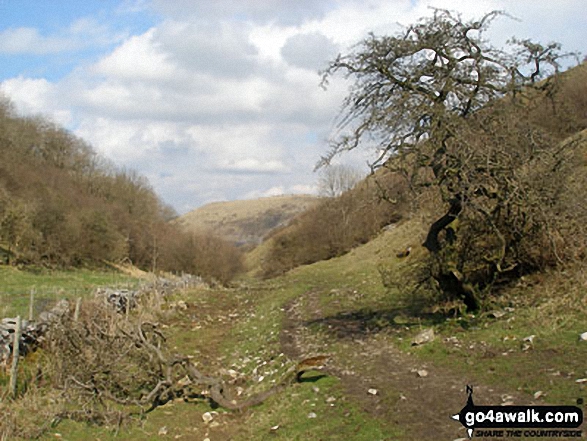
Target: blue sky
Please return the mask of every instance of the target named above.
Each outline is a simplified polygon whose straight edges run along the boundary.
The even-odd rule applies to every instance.
[[[521,20],[501,19],[495,25],[489,37],[498,45],[513,35],[545,42],[560,41],[567,50],[586,52],[585,0],[479,0],[475,2],[460,0],[143,0],[0,0],[0,93],[12,101],[21,114],[42,115],[85,139],[102,155],[122,167],[133,168],[148,178],[159,195],[181,213],[211,201],[249,198],[289,193],[312,193],[318,177],[311,170],[326,149],[347,85],[343,80],[334,81],[325,92],[319,86],[319,71],[339,52],[343,52],[370,33],[389,34],[429,13],[431,5],[461,12],[467,19],[495,9],[505,10]],[[364,169],[373,152],[360,151],[341,159]]]
[[[132,3],[115,0],[87,1],[65,0],[0,0],[0,29],[5,36],[11,32],[17,40],[17,31],[29,30],[29,36],[35,36],[40,40],[54,39],[54,50],[31,47],[4,51],[0,52],[0,81],[17,76],[34,77],[43,77],[50,81],[57,81],[70,72],[81,63],[87,63],[97,59],[103,54],[114,49],[128,35],[143,33],[161,19],[158,15],[146,8],[133,7]],[[112,35],[110,39],[102,41],[83,35],[84,23],[87,19],[86,31],[91,23],[98,30]],[[70,42],[70,48],[59,48],[60,43]],[[78,24],[79,30],[72,29]]]

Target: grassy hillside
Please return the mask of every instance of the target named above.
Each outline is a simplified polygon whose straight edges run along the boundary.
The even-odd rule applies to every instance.
[[[466,403],[465,384],[473,384],[477,403],[496,404],[504,403],[574,405],[587,394],[584,383],[578,382],[586,373],[582,362],[587,356],[587,345],[577,337],[587,329],[587,296],[584,264],[527,278],[502,292],[490,314],[454,316],[442,314],[413,303],[413,285],[384,286],[381,271],[389,267],[406,278],[425,256],[420,244],[427,231],[419,218],[403,222],[342,257],[300,267],[279,278],[261,282],[252,280],[236,289],[198,289],[175,294],[159,316],[169,351],[190,356],[204,373],[228,378],[236,400],[255,391],[267,390],[283,375],[284,369],[303,358],[326,353],[332,357],[325,372],[310,373],[305,381],[291,385],[259,406],[238,413],[217,409],[211,422],[204,422],[204,414],[215,411],[202,398],[175,399],[136,420],[117,425],[90,424],[65,419],[48,430],[43,439],[170,439],[292,440],[297,439],[410,440],[455,439],[465,436],[462,426],[447,417]],[[47,409],[31,397],[12,404],[10,412],[19,414],[19,424],[35,426]],[[436,340],[421,346],[410,346],[411,339],[423,329],[434,328]],[[411,245],[416,249],[406,258],[395,257],[397,252]],[[33,419],[27,406],[40,406]],[[184,300],[185,310],[170,306]],[[533,335],[531,346],[524,339]],[[5,425],[11,414],[4,413]]]
[[[239,245],[257,245],[272,230],[286,225],[292,218],[316,204],[319,199],[313,196],[305,195],[289,195],[247,200],[212,203],[194,210],[178,218],[175,222],[188,231],[199,232],[213,231],[216,235]]]

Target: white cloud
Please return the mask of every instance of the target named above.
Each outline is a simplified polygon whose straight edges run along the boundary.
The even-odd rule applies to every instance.
[[[221,78],[225,77],[238,78],[249,77],[257,73],[258,64],[256,58],[258,50],[249,40],[251,26],[239,23],[215,22],[211,23],[203,22],[189,22],[173,20],[167,20],[158,27],[157,34],[157,42],[178,65],[189,71],[195,71],[201,74],[209,74]]]
[[[288,169],[282,161],[276,160],[266,160],[255,158],[246,158],[237,160],[231,159],[221,160],[219,166],[219,170],[240,173],[275,173],[286,172]]]
[[[291,65],[315,71],[318,71],[325,68],[330,60],[336,56],[338,47],[327,37],[322,34],[317,32],[311,33],[302,33],[294,35],[287,40],[281,49],[281,55]]]
[[[316,195],[318,192],[318,187],[316,184],[306,185],[300,184],[298,185],[293,185],[291,188],[291,193],[294,194],[309,194]]]
[[[243,199],[253,199],[265,197],[269,197],[285,195],[300,194],[313,195],[317,195],[317,186],[313,184],[307,185],[300,184],[298,185],[289,185],[291,186],[280,185],[274,186],[267,189],[261,190],[254,190],[247,193],[243,196]]]
[[[20,111],[27,114],[39,114],[44,116],[56,123],[65,126],[69,125],[72,120],[71,110],[65,108],[61,108],[55,105],[58,101],[58,93],[57,86],[42,78],[36,79],[17,77],[5,81],[0,84],[0,90],[14,102],[16,103]]]
[[[521,18],[522,22],[503,20],[497,21],[491,39],[502,41],[513,34],[523,37],[539,36],[541,40],[560,40],[571,49],[579,49],[587,37],[582,21],[583,0],[563,0],[554,4],[545,0],[508,2],[504,0],[480,0],[476,3],[459,0],[367,0],[313,1],[261,0],[257,2],[226,0],[207,2],[152,0],[163,19],[149,30],[123,39],[94,20],[79,19],[61,33],[45,37],[33,28],[8,29],[0,32],[0,53],[47,53],[70,50],[81,44],[104,44],[120,39],[119,45],[90,64],[82,63],[69,75],[57,82],[20,77],[4,81],[0,86],[22,112],[47,114],[93,144],[97,150],[122,165],[136,168],[147,176],[163,197],[181,211],[212,201],[277,194],[315,192],[314,164],[327,149],[326,140],[349,84],[339,79],[331,82],[326,92],[319,87],[320,77],[315,73],[338,51],[345,51],[369,32],[389,34],[431,12],[429,6],[460,10],[468,18],[496,9],[505,9]],[[150,5],[143,0],[127,0],[122,7],[126,12],[143,10]],[[345,158],[364,165],[366,152],[358,152]]]
[[[73,50],[77,47],[77,43],[64,38],[52,37],[44,37],[40,35],[37,29],[25,27],[7,29],[0,33],[0,53],[13,54],[20,54],[24,53],[33,54],[43,54],[54,53]]]
[[[112,79],[119,79],[137,81],[145,80],[152,81],[164,81],[173,78],[176,68],[165,53],[159,48],[159,44],[155,41],[154,36],[155,30],[154,28],[141,35],[131,37],[118,47],[110,54],[99,61],[92,69],[93,73]]]
[[[258,23],[275,22],[285,25],[299,24],[311,17],[321,17],[333,6],[331,0],[257,0],[253,1],[231,0],[199,1],[187,0],[153,0],[153,4],[157,10],[166,15],[184,19],[188,18],[206,21],[228,18],[233,20],[250,21]]]

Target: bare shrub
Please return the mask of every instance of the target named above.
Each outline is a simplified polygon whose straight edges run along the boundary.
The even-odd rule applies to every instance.
[[[242,251],[227,241],[209,234],[190,233],[169,228],[168,234],[163,237],[160,252],[160,268],[169,271],[181,271],[200,276],[208,282],[218,282],[222,284],[227,284],[238,274],[243,270]]]
[[[67,419],[120,428],[124,424],[132,422],[132,417],[141,415],[176,398],[202,401],[231,410],[241,410],[258,404],[295,381],[296,365],[287,370],[279,381],[266,389],[235,400],[237,395],[232,386],[219,375],[206,375],[197,368],[188,357],[173,353],[167,348],[165,335],[161,331],[155,316],[142,306],[127,315],[117,314],[116,309],[100,301],[84,302],[77,320],[67,315],[51,326],[41,350],[35,353],[37,374],[26,392],[10,406],[0,404],[0,433],[8,437],[39,437],[49,428],[63,419]],[[34,409],[44,409],[32,418],[27,418]],[[143,296],[141,300],[148,303],[149,299]]]

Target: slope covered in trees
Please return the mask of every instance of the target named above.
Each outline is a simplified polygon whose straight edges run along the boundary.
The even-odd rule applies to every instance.
[[[231,246],[216,238],[191,235],[170,224],[175,213],[158,198],[146,179],[131,171],[120,169],[100,158],[87,143],[47,120],[17,115],[9,101],[0,101],[0,259],[7,264],[39,264],[51,266],[67,266],[94,265],[106,261],[128,261],[142,269],[185,271],[226,281],[240,265],[238,253]],[[206,257],[201,256],[200,248],[206,249]]]

